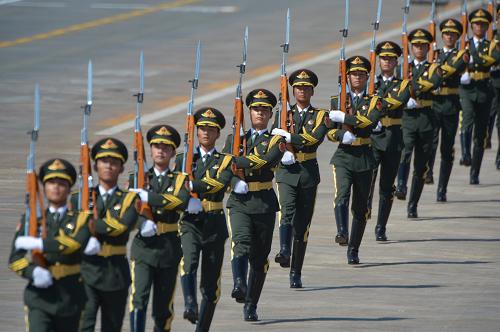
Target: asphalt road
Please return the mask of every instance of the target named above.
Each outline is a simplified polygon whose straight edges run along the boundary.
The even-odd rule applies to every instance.
[[[33,91],[35,82],[41,83],[42,115],[37,164],[57,155],[78,164],[82,108],[86,95],[86,66],[90,58],[94,66],[94,106],[90,122],[90,143],[110,133],[123,140],[132,148],[132,129],[129,125],[135,111],[134,93],[138,88],[138,59],[141,49],[145,55],[145,75],[144,130],[157,123],[166,122],[182,130],[193,70],[195,45],[200,39],[204,47],[199,90],[195,108],[210,105],[221,110],[230,119],[241,53],[243,29],[248,25],[250,32],[248,63],[244,93],[258,86],[277,91],[286,8],[291,8],[292,24],[289,69],[306,66],[318,73],[320,81],[314,96],[315,106],[327,107],[330,95],[337,92],[337,58],[344,12],[343,1],[322,0],[306,1],[203,1],[199,0],[143,1],[0,1],[0,140],[3,144],[0,171],[0,282],[0,331],[19,331],[23,329],[22,292],[25,282],[6,268],[12,234],[23,208],[25,164],[28,141],[26,133],[32,125]],[[374,243],[373,221],[368,224],[360,254],[363,263],[358,269],[346,265],[345,248],[333,246],[334,225],[332,204],[333,194],[331,170],[328,162],[336,147],[329,141],[320,147],[319,160],[322,176],[303,274],[304,290],[289,290],[287,272],[272,263],[259,306],[260,322],[251,324],[241,322],[241,306],[230,300],[232,279],[228,254],[223,267],[222,294],[213,324],[213,331],[330,331],[338,329],[353,331],[373,330],[410,331],[499,331],[500,285],[498,278],[500,270],[500,177],[493,165],[495,149],[486,152],[479,186],[468,186],[468,170],[455,164],[449,189],[449,203],[435,204],[435,186],[426,186],[419,210],[420,220],[407,221],[404,202],[395,202],[388,233],[391,241],[386,244]],[[347,55],[367,55],[376,1],[352,0]],[[401,25],[401,1],[385,0],[379,37],[399,41]],[[176,332],[193,330],[192,326],[181,318],[183,303],[179,288],[175,301],[177,316],[172,327]],[[411,6],[411,25],[426,24],[429,6]],[[458,0],[439,8],[439,12],[457,14]],[[279,238],[276,232],[271,256],[276,253]],[[128,330],[128,318],[123,329]]]

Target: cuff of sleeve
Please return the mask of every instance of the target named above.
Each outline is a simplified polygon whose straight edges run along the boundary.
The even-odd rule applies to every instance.
[[[351,125],[351,126],[355,126],[357,122],[356,116],[348,114],[346,114],[344,120],[344,124]]]

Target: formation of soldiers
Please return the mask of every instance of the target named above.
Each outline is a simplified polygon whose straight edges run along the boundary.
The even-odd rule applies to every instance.
[[[196,331],[208,331],[221,293],[221,271],[226,240],[230,239],[231,259],[234,287],[230,296],[243,305],[243,320],[258,321],[257,306],[266,277],[276,216],[278,211],[280,247],[274,262],[290,270],[290,288],[302,288],[302,270],[320,177],[316,151],[325,138],[340,143],[331,160],[334,183],[334,207],[337,233],[333,241],[347,248],[347,264],[360,264],[359,251],[367,221],[371,216],[373,195],[379,173],[379,203],[375,231],[376,241],[387,241],[386,229],[394,197],[406,200],[411,158],[413,154],[413,171],[407,209],[409,219],[418,217],[417,206],[425,183],[433,181],[430,176],[439,140],[441,156],[436,201],[446,202],[447,187],[454,159],[454,142],[460,119],[461,165],[470,166],[470,184],[478,184],[482,158],[491,129],[500,94],[500,71],[494,67],[500,60],[498,39],[486,40],[485,34],[493,18],[487,10],[479,9],[468,14],[473,36],[461,50],[456,45],[465,27],[455,19],[445,19],[439,26],[444,46],[438,50],[432,50],[433,35],[422,28],[409,32],[408,37],[413,58],[407,79],[398,77],[398,59],[404,51],[394,41],[382,41],[375,47],[380,70],[373,95],[366,92],[372,63],[362,55],[347,58],[348,112],[341,112],[340,96],[332,96],[329,111],[314,107],[310,102],[319,79],[315,73],[305,68],[292,73],[288,80],[296,103],[287,110],[289,128],[280,127],[277,113],[272,128],[268,129],[278,100],[272,92],[261,88],[249,92],[245,100],[251,128],[244,133],[239,155],[232,152],[233,135],[229,135],[221,152],[214,148],[226,123],[224,115],[213,107],[201,107],[194,115],[198,145],[192,156],[192,173],[184,173],[183,164],[187,156],[175,151],[181,144],[181,135],[169,124],[157,124],[147,132],[153,166],[145,173],[146,188],[118,188],[118,181],[128,157],[127,147],[117,138],[105,137],[94,144],[90,152],[98,184],[89,191],[92,209],[79,211],[79,196],[70,192],[78,175],[69,161],[58,158],[47,160],[37,173],[48,206],[40,218],[35,236],[28,232],[28,216],[23,216],[16,230],[9,262],[12,270],[29,281],[24,294],[28,331],[94,331],[99,309],[102,331],[121,331],[128,301],[131,331],[145,331],[146,313],[152,288],[154,331],[170,331],[173,318],[173,303],[179,270],[184,302],[183,318],[196,325]],[[126,245],[134,228],[136,232],[132,243],[129,263]],[[200,276],[201,304],[197,299],[197,278],[201,258]],[[223,203],[225,192],[230,192],[225,213]],[[436,52],[432,62],[428,61],[428,52]],[[353,222],[349,228],[349,204]],[[500,170],[500,157],[497,153],[496,166]]]

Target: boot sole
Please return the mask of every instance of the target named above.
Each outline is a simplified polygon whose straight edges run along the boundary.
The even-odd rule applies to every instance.
[[[275,256],[275,262],[279,264],[282,268],[286,268],[290,267],[290,258],[287,259],[279,254]]]

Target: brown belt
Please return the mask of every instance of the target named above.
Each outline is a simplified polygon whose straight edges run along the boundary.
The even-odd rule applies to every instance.
[[[478,81],[483,80],[490,78],[490,73],[488,72],[471,72],[470,75],[471,79],[474,80]]]
[[[126,245],[122,246],[117,246],[109,244],[104,242],[101,247],[101,251],[98,254],[98,256],[106,257],[120,255],[126,255],[127,251]]]
[[[48,267],[49,270],[53,278],[57,280],[71,275],[75,275],[80,273],[81,268],[80,264],[69,265],[65,264],[56,263],[55,265],[52,265]]]
[[[459,89],[457,88],[453,88],[443,87],[441,88],[440,88],[437,94],[438,95],[458,95],[459,93]]]
[[[371,139],[369,138],[365,138],[359,137],[355,139],[350,145],[354,146],[358,146],[367,145],[371,144]]]
[[[432,100],[428,100],[418,99],[416,100],[417,104],[417,109],[422,108],[428,107],[432,107],[433,103],[433,101]]]
[[[401,125],[402,123],[402,119],[400,118],[392,118],[385,116],[387,117],[384,117],[380,120],[382,124],[382,126],[387,127],[398,125]]]
[[[300,162],[304,162],[309,160],[316,159],[317,154],[316,152],[306,153],[300,152],[296,152],[295,155],[295,160],[300,163]]]
[[[204,212],[208,212],[212,211],[221,210],[223,209],[223,202],[217,202],[205,200],[202,200],[201,202]]]
[[[178,232],[179,227],[177,223],[168,223],[158,222],[156,223],[157,229],[157,234],[160,235],[165,233],[174,232]]]
[[[254,192],[259,191],[272,189],[273,188],[273,184],[272,181],[268,181],[270,182],[248,182],[248,191],[250,192]]]

